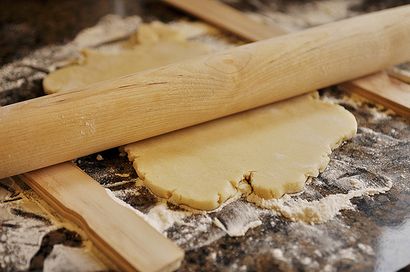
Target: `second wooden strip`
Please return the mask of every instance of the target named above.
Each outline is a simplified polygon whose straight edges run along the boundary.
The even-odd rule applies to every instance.
[[[110,258],[123,271],[171,271],[178,267],[183,258],[184,253],[180,248],[157,231],[131,210],[123,207],[112,199],[107,193],[103,187],[73,164],[68,162],[23,174],[21,178],[27,183],[56,210],[69,220],[77,224],[85,231],[97,248]]]

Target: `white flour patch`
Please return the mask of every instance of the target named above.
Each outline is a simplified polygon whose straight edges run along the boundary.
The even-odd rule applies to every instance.
[[[148,222],[159,231],[163,233],[170,227],[177,223],[183,223],[183,219],[193,214],[190,213],[190,212],[170,210],[165,203],[162,202],[151,208],[149,212],[145,216]]]
[[[260,209],[253,206],[251,209],[251,204],[236,201],[238,198],[233,199],[222,206],[232,205],[229,209],[229,216],[224,216],[219,219],[216,217],[212,219],[209,215],[217,211],[207,212],[172,210],[167,206],[166,201],[161,201],[154,206],[146,213],[141,212],[122,200],[110,190],[106,189],[107,194],[117,203],[126,208],[130,209],[137,214],[158,231],[167,237],[167,230],[173,226],[178,225],[181,235],[174,241],[178,244],[184,244],[189,242],[193,238],[193,230],[197,233],[207,232],[212,225],[216,226],[232,237],[245,235],[248,230],[256,227],[262,224],[258,216]],[[212,241],[220,238],[220,233],[215,233],[210,239],[207,243],[211,243]],[[221,211],[222,207],[216,210]],[[211,239],[214,235],[215,239]]]
[[[75,271],[79,272],[94,271],[102,271],[106,269],[106,267],[98,258],[91,254],[84,254],[84,250],[81,248],[75,248],[57,244],[53,248],[50,254],[44,262],[43,272],[62,271]]]
[[[260,213],[263,212],[262,210],[249,203],[246,203],[242,201],[237,201],[225,207],[217,216],[213,218],[213,224],[221,229],[231,237],[241,236],[245,235],[248,230],[260,226],[262,222],[259,217]]]
[[[165,202],[160,202],[153,207],[147,214],[145,214],[138,210],[133,207],[117,197],[115,195],[111,190],[105,189],[107,193],[114,201],[123,206],[130,209],[144,219],[148,223],[158,231],[167,237],[166,230],[170,227],[177,223],[182,223],[184,218],[185,218],[193,214],[186,211],[178,211],[170,210]]]
[[[234,237],[241,236],[245,235],[248,230],[255,227],[260,226],[262,223],[262,221],[258,220],[252,221],[247,223],[243,225],[239,223],[240,224],[233,225],[233,228],[226,228],[224,224],[217,218],[214,218],[213,222],[216,226],[220,228],[228,234],[229,236]]]
[[[331,194],[320,199],[316,200],[310,201],[296,197],[292,197],[289,195],[285,195],[279,199],[266,200],[261,198],[254,194],[248,195],[247,200],[263,208],[270,209],[276,212],[286,218],[292,221],[302,221],[311,224],[327,222],[339,214],[341,210],[345,210],[354,209],[354,205],[350,202],[352,198],[379,194],[389,191],[393,185],[391,181],[388,181],[386,187],[362,187],[364,188],[350,190],[345,194],[340,193],[336,194]]]

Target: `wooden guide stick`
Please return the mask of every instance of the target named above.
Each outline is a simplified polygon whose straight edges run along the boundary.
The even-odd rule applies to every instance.
[[[251,19],[241,12],[217,0],[163,0],[166,2],[198,17],[210,23],[227,30],[249,41],[258,41],[287,33],[278,26],[262,24]],[[383,71],[366,77],[341,84],[342,88],[348,91],[352,91],[380,104],[392,109],[397,113],[406,117],[410,117],[410,91],[409,93],[410,85],[399,81],[386,75]]]
[[[388,69],[387,70],[388,75],[395,78],[401,80],[399,81],[405,82],[410,84],[410,62],[406,62],[408,63],[403,63],[399,65],[391,67]]]
[[[249,41],[258,41],[280,35],[287,34],[287,32],[276,26],[262,24],[258,23],[242,13],[216,0],[163,0],[166,2],[200,18],[211,23],[216,26],[229,31]]]
[[[75,223],[84,230],[96,247],[100,250],[116,264],[121,271],[172,271],[179,267],[185,253],[176,245],[154,229],[139,216],[132,211],[113,201],[102,186],[70,162],[68,162],[23,174],[19,177],[42,197],[65,218]]]
[[[395,78],[388,76],[386,72],[381,72],[341,84],[342,89],[354,92],[373,101],[386,106],[392,109],[397,113],[405,117],[410,117],[410,85]]]
[[[271,39],[249,44],[210,55],[130,75],[68,92],[50,95],[0,108],[0,178],[26,172],[147,138],[302,94],[307,92],[370,74],[406,60],[410,59],[410,5],[407,5],[325,25]]]

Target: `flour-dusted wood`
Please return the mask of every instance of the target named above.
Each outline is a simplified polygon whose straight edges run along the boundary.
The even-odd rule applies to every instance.
[[[67,162],[27,173],[20,177],[27,183],[57,211],[69,220],[77,224],[84,230],[95,245],[99,249],[108,257],[123,271],[172,271],[179,266],[184,254],[180,248],[157,231],[131,210],[124,207],[114,201],[107,193],[103,187],[73,164]]]
[[[388,76],[386,72],[380,72],[375,74],[361,78],[342,84],[342,88],[359,94],[365,97],[388,107],[405,117],[410,117],[410,85],[395,78]]]
[[[370,74],[410,58],[410,5],[400,7],[321,26],[304,31],[246,45],[198,58],[138,73],[64,93],[50,95],[0,108],[0,178],[29,171],[168,132],[305,93],[320,88]]]
[[[387,73],[391,76],[409,84],[410,84],[410,62],[406,62],[396,66],[390,67],[392,68],[387,69]]]
[[[243,38],[249,41],[256,41],[265,39],[282,34],[286,34],[286,31],[274,26],[261,24],[257,23],[258,27],[255,28],[255,21],[244,14],[224,4],[217,0],[166,0],[164,1],[198,17],[218,27],[220,27],[238,35]]]
[[[246,16],[242,13],[216,0],[164,0],[166,2],[207,21],[223,28],[241,37],[251,41],[257,41],[270,38],[279,35],[287,33],[279,27],[272,25],[268,26],[255,21]],[[353,80],[342,85],[346,90],[355,92],[367,98],[390,108],[396,112],[404,116],[410,116],[409,96],[410,92],[402,90],[409,89],[408,84],[401,83],[391,78],[383,73],[377,73],[368,77],[364,77],[359,80]],[[388,70],[394,76],[406,82],[409,82],[409,73],[394,67]]]

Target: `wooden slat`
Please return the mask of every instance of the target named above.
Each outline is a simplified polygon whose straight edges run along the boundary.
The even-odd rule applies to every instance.
[[[216,0],[164,0],[168,3],[200,18],[216,26],[236,34],[249,41],[255,41],[265,39],[277,35],[286,34],[286,32],[278,27],[269,25],[259,24],[255,28],[255,21],[244,14]]]
[[[102,186],[70,162],[60,164],[23,174],[19,176],[64,217],[75,223],[85,231],[95,246],[114,262],[123,271],[170,271],[176,269],[183,258],[184,252],[176,245],[154,229],[140,217],[131,210],[124,207],[117,203],[110,197]]]
[[[343,89],[357,93],[369,99],[384,105],[398,113],[406,117],[410,117],[410,113],[408,110],[410,107],[410,85],[395,78],[390,77],[384,72],[380,72],[375,74],[348,82],[340,85]]]
[[[388,69],[387,71],[389,75],[398,79],[402,81],[410,84],[410,62],[408,62],[400,65],[394,66]]]
[[[218,26],[250,41],[255,41],[267,39],[287,32],[278,26],[271,25],[267,26],[249,18],[245,19],[246,15],[216,0],[163,0],[166,2],[200,18],[210,23]],[[347,90],[355,92],[373,101],[392,109],[399,114],[406,116],[410,115],[410,108],[408,105],[408,92],[403,89],[406,89],[405,85],[400,84],[385,74],[381,73],[377,73],[367,77],[364,77],[359,80],[354,80],[344,84],[343,87]],[[402,102],[406,99],[406,103]],[[386,88],[384,91],[382,88]]]

